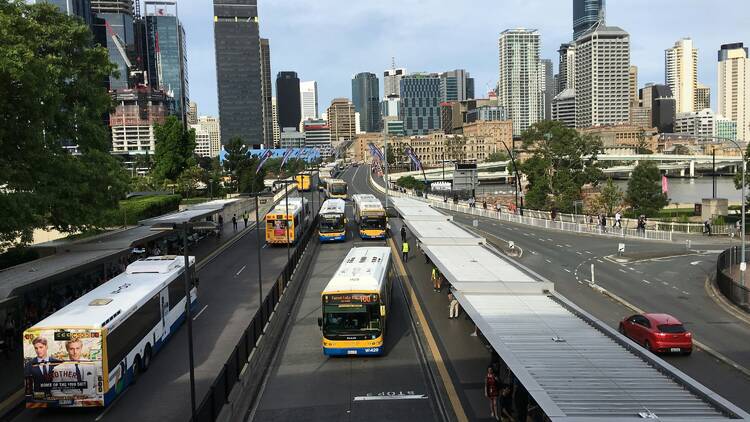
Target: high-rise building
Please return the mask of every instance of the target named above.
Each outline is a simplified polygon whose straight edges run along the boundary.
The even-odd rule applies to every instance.
[[[542,119],[544,112],[544,107],[541,100],[543,78],[539,75],[540,63],[539,57],[540,39],[538,30],[520,28],[506,30],[501,33],[499,40],[499,105],[505,109],[513,123],[513,136],[518,136],[529,127]]]
[[[326,158],[330,157],[333,152],[331,141],[331,130],[326,120],[320,119],[305,119],[303,126],[305,139],[304,146],[317,149],[320,153],[321,157]]]
[[[264,38],[260,38],[261,93],[261,98],[263,125],[263,145],[267,148],[271,148],[276,144],[273,140],[278,140],[278,136],[273,136],[279,133],[278,128],[274,127],[277,123],[272,110],[272,100],[273,96],[272,91],[270,53],[270,47],[269,40]]]
[[[379,84],[377,76],[373,73],[367,72],[363,72],[355,75],[352,79],[352,102],[355,106],[355,110],[360,114],[359,119],[359,124],[362,131],[367,132],[376,132],[380,130],[379,93]]]
[[[93,14],[94,13],[100,14],[107,13],[121,13],[128,14],[132,16],[134,11],[133,8],[133,0],[92,0],[90,1]]]
[[[551,111],[552,115],[551,120],[562,122],[566,127],[575,128],[576,126],[576,109],[575,88],[567,88],[552,100],[552,109]]]
[[[216,157],[219,155],[221,147],[219,118],[211,116],[199,116],[195,124],[191,124],[190,127],[195,130],[196,142],[195,153],[198,155],[208,157]]]
[[[189,100],[189,91],[185,31],[177,16],[177,7],[176,0],[145,0],[145,6],[146,14],[145,18],[147,47],[145,68],[149,79],[149,84],[173,95],[175,107],[174,112],[186,125],[186,117]]]
[[[384,71],[384,97],[395,96],[400,96],[400,82],[401,78],[407,74],[407,70],[404,68],[394,68]]]
[[[551,59],[540,59],[540,76],[543,80],[542,87],[543,92],[542,97],[544,104],[543,120],[551,120],[551,110],[552,100],[555,95],[555,81],[553,75],[553,65]]]
[[[303,122],[309,119],[318,119],[318,96],[317,81],[305,81],[300,83],[300,90],[301,112]]]
[[[281,131],[278,122],[278,116],[276,99],[275,95],[272,99],[272,120],[271,118],[272,124],[272,146],[277,148],[280,144],[280,135]]]
[[[93,30],[96,41],[108,50],[109,60],[113,64],[120,75],[109,75],[108,88],[112,90],[130,88],[129,77],[128,58],[123,56],[123,52],[135,50],[135,41],[133,11],[133,0],[91,0],[91,10],[93,17]]]
[[[629,34],[619,27],[599,25],[577,38],[576,43],[576,86],[575,90],[576,106],[576,126],[580,128],[598,126],[623,124],[629,122],[629,106],[630,92],[629,79],[630,57],[630,43]]]
[[[394,96],[390,96],[380,102],[380,111],[381,115],[384,119],[388,117],[400,118],[400,103],[401,101],[400,97]]]
[[[119,89],[111,92],[111,96],[115,105],[114,109],[109,115],[109,123],[112,134],[112,152],[116,154],[155,154],[155,144],[154,125],[164,123],[170,111],[172,99],[165,91],[153,89],[149,86],[141,85],[133,89]]]
[[[474,79],[470,77],[470,74],[463,69],[458,69],[451,71],[440,73],[441,87],[441,101],[463,101],[469,99],[474,98]]]
[[[280,139],[280,148],[302,148],[305,144],[305,135],[299,132],[296,128],[292,127],[284,127],[281,132]]]
[[[441,95],[439,74],[434,73],[414,73],[401,78],[401,118],[404,122],[404,130],[407,136],[424,134],[441,128],[440,117],[440,101]]]
[[[710,87],[700,83],[698,83],[695,93],[695,109],[700,110],[708,108],[711,108],[710,93]]]
[[[573,0],[573,39],[576,40],[587,31],[600,22],[604,23],[605,15],[605,0]]]
[[[334,148],[338,147],[343,142],[353,140],[356,133],[355,110],[354,105],[346,98],[335,98],[327,110],[326,115],[331,133],[331,141]]]
[[[723,44],[718,53],[718,90],[717,95],[718,113],[736,123],[737,137],[743,141],[750,141],[750,60],[748,56],[748,48],[741,43]]]
[[[646,108],[650,110],[651,120],[650,126],[656,128],[661,133],[673,133],[676,110],[676,103],[671,90],[668,85],[652,84],[647,84],[639,92],[640,103],[642,108]]]
[[[575,43],[566,43],[561,45],[558,51],[559,55],[559,68],[557,94],[558,94],[568,88],[575,88]]]
[[[716,115],[709,109],[700,110],[700,111],[677,113],[676,115],[674,125],[674,133],[687,134],[698,137],[710,137],[714,136],[714,126]]]
[[[665,84],[669,86],[673,94],[676,101],[677,113],[695,111],[695,91],[697,87],[698,50],[693,45],[693,41],[689,38],[684,38],[677,41],[673,47],[665,50]]]
[[[197,105],[195,102],[191,101],[188,106],[186,117],[186,121],[188,125],[193,125],[198,123],[198,110]]]
[[[92,27],[93,21],[93,17],[91,9],[91,0],[32,0],[31,3],[49,3],[58,7],[60,11],[70,16],[76,16],[80,18],[85,22],[87,26]]]
[[[240,137],[244,143],[258,149],[263,143],[263,125],[261,81],[260,46],[257,5],[257,0],[214,0],[214,33],[217,75],[218,98],[220,119],[221,139],[223,143],[228,143],[233,137]]]
[[[277,74],[276,83],[277,113],[279,126],[283,133],[285,128],[293,128],[298,131],[301,119],[300,82],[297,73],[293,71],[282,71]]]
[[[720,115],[716,115],[714,121],[714,136],[720,138],[733,140],[737,141],[737,126],[736,122],[730,119]]]
[[[629,101],[631,109],[639,105],[638,85],[638,67],[632,64],[629,68]]]

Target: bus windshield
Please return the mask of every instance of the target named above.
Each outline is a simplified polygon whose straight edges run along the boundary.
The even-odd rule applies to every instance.
[[[334,194],[346,194],[347,192],[347,186],[344,184],[332,184],[330,188],[331,193]]]
[[[323,332],[326,338],[334,339],[338,336],[367,335],[376,338],[380,335],[381,330],[380,315],[380,303],[374,303],[372,304],[354,304],[324,305],[324,313]]]
[[[341,232],[344,228],[344,216],[335,214],[321,215],[319,231],[322,233]]]
[[[385,229],[385,216],[379,216],[377,217],[364,217],[361,219],[360,228],[365,230],[380,229]]]

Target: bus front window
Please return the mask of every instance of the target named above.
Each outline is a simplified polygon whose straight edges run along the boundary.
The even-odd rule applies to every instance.
[[[325,233],[338,232],[344,230],[343,216],[337,216],[321,216],[320,223],[320,232]]]
[[[385,217],[366,217],[361,220],[360,228],[365,230],[384,229],[385,227]]]
[[[333,185],[331,188],[331,193],[334,194],[338,195],[342,195],[347,193],[347,186],[345,185]]]
[[[331,339],[336,339],[340,336],[366,336],[372,338],[377,338],[381,332],[380,303],[375,304],[338,306],[340,305],[324,305],[324,315],[323,332],[325,337]]]

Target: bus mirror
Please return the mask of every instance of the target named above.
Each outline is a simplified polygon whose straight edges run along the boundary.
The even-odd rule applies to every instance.
[[[318,317],[317,320],[318,325],[321,329],[322,327],[323,319],[320,317]]]
[[[382,317],[385,317],[386,315],[386,309],[385,305],[381,305],[380,308],[380,313]]]

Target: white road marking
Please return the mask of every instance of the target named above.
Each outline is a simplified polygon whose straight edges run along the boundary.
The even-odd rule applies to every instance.
[[[592,252],[588,251],[583,251],[588,254],[592,254]]]
[[[567,244],[565,244],[566,247],[571,248],[572,246],[573,245]]]
[[[552,263],[549,259],[545,259],[546,262],[548,263]]]
[[[627,271],[626,271],[622,269],[619,269],[617,270],[623,273],[626,273],[627,275]]]
[[[632,271],[637,271],[632,267],[628,267],[628,269]]]
[[[264,244],[262,248],[264,249],[267,248],[268,244]]]
[[[689,295],[689,292],[683,290],[682,293],[686,295]]]
[[[701,263],[703,261],[694,261],[690,263],[691,265],[695,266]]]
[[[563,245],[557,244],[556,245],[557,247],[562,248],[563,248]]]
[[[576,251],[576,254],[581,255],[582,255],[584,254],[578,251]]]
[[[246,265],[242,267],[236,274],[236,276],[239,276],[242,271],[244,271],[244,270],[246,267]]]
[[[662,284],[666,286],[668,286],[670,285],[666,282],[662,281]]]
[[[534,255],[537,255],[538,253],[536,251],[530,250],[528,251]]]
[[[647,280],[643,279],[642,281],[647,284],[652,284]]]
[[[194,321],[205,311],[208,306],[209,305],[204,305],[204,307],[197,313],[193,319]]]
[[[553,239],[549,238],[546,239],[551,242],[553,241]]]
[[[600,259],[596,259],[596,261],[600,263],[605,263]]]
[[[365,401],[388,400],[404,400],[423,399],[427,399],[427,396],[423,394],[409,394],[405,395],[378,395],[358,396],[354,397],[352,401]]]
[[[571,271],[569,269],[565,268],[563,268],[563,270],[569,273],[571,273]]]

